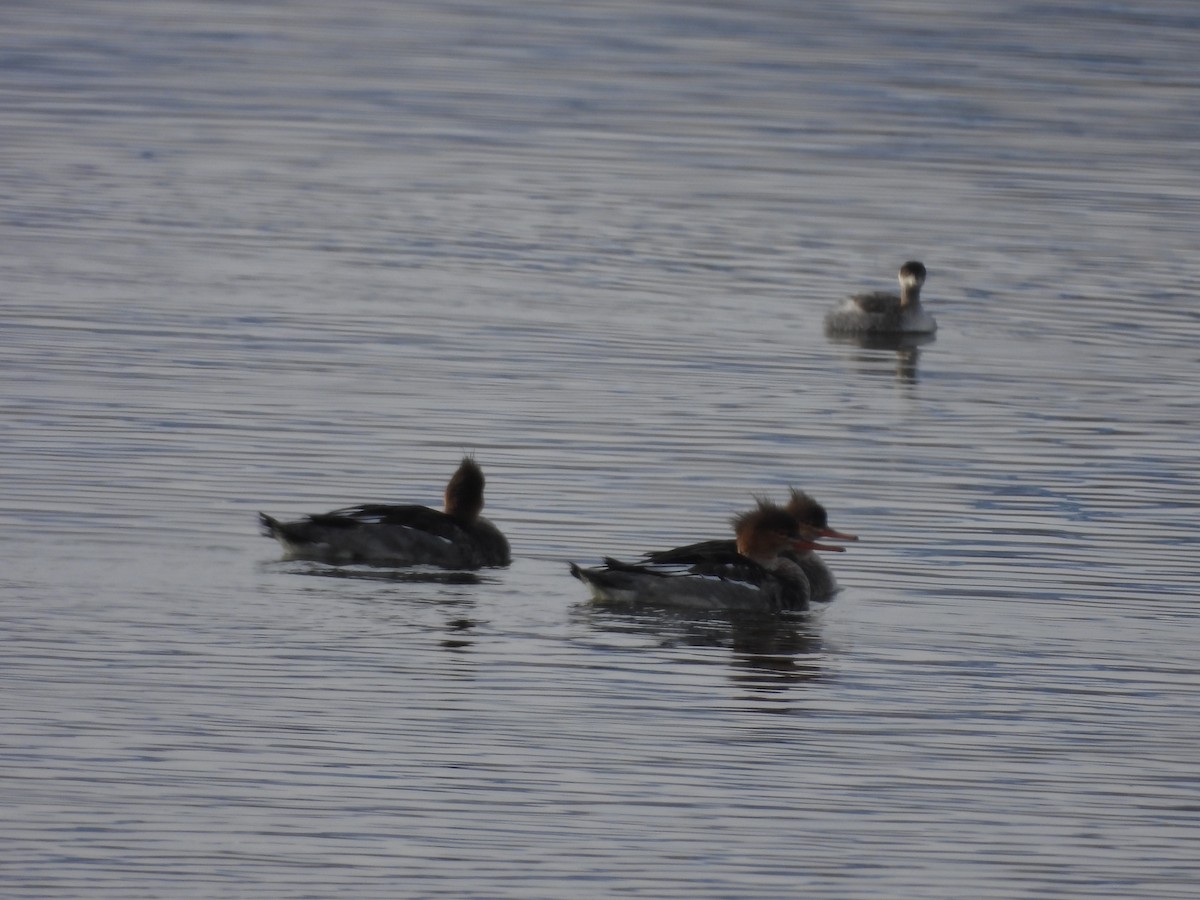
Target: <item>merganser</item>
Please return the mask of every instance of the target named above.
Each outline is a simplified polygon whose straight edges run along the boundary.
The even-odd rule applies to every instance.
[[[715,551],[675,563],[648,562],[632,564],[606,557],[603,567],[584,569],[572,563],[570,572],[589,587],[596,601],[691,608],[783,612],[804,611],[809,603],[812,590],[801,566],[781,554],[792,548],[806,550],[819,546],[808,540],[795,516],[782,507],[762,499],[755,508],[734,518],[735,539],[732,552]]]
[[[428,565],[449,569],[471,569],[506,566],[512,561],[507,539],[491,521],[481,515],[485,480],[482,470],[472,457],[465,457],[445,488],[443,511],[415,505],[364,504],[310,517],[285,524],[263,513],[258,514],[265,535],[279,540],[290,558],[314,560],[336,564],[362,563],[391,566]]]
[[[810,545],[806,548],[793,547],[783,550],[780,555],[799,565],[809,582],[811,602],[823,602],[830,600],[839,589],[833,573],[814,550],[844,551],[844,547],[834,546]],[[857,536],[837,531],[829,526],[827,510],[817,501],[803,491],[791,488],[789,501],[785,508],[799,523],[802,533],[809,538],[826,538],[843,541],[858,541]],[[648,564],[696,564],[709,557],[720,558],[736,552],[736,540],[705,541],[669,550],[648,553],[643,556]]]
[[[926,270],[922,262],[908,261],[899,270],[900,295],[883,292],[864,293],[848,298],[827,314],[825,321],[825,329],[828,334],[934,333],[938,327],[934,318],[921,307],[920,290],[926,280]]]
[[[792,488],[786,508],[795,516],[803,528],[810,530],[815,537],[849,542],[858,541],[857,535],[841,532],[829,526],[827,512],[824,506],[803,491]],[[806,552],[794,551],[789,552],[804,571],[809,580],[814,601],[826,601],[832,599],[839,589],[836,579],[824,560],[813,549]],[[841,547],[834,547],[838,552],[845,549]]]

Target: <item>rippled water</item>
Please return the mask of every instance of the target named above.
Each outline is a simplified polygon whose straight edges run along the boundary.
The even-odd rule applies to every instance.
[[[1196,896],[1200,733],[1196,561],[1200,140],[1194,4],[887,4],[483,3],[39,2],[0,9],[0,367],[3,371],[0,695],[4,713],[0,894],[109,896],[846,897]],[[724,534],[731,512],[794,483],[812,491],[861,542],[832,562],[845,589],[832,606],[799,623],[732,621],[591,608],[565,564]],[[391,573],[284,563],[254,528],[257,509],[288,516],[369,500],[434,502],[462,452],[473,451],[489,475],[488,514],[508,532],[518,561],[508,570],[430,584]],[[928,265],[927,303],[942,325],[935,343],[897,352],[828,342],[821,314],[848,290],[886,288],[909,257]]]

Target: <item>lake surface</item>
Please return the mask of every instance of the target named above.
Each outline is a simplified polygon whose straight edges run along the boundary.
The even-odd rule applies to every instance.
[[[1195,897],[1200,890],[1200,687],[1196,520],[1200,323],[1199,11],[1193,3],[887,3],[477,2],[38,2],[0,9],[0,409],[0,697],[6,726],[0,744],[0,893],[7,897]],[[860,542],[831,561],[844,588],[834,603],[797,622],[750,622],[593,607],[566,566],[727,534],[729,515],[793,484],[813,492]],[[463,452],[473,452],[488,474],[487,514],[508,533],[517,560],[510,569],[430,583],[395,572],[285,562],[255,528],[258,509],[286,518],[366,500],[435,503]],[[846,292],[890,288],[904,259],[927,264],[926,304],[942,325],[935,341],[910,350],[864,348],[826,340],[820,318]]]

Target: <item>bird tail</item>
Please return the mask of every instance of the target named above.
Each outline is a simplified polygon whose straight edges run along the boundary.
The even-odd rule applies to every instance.
[[[259,521],[262,534],[267,537],[278,538],[281,532],[282,526],[280,522],[267,514],[259,512]]]

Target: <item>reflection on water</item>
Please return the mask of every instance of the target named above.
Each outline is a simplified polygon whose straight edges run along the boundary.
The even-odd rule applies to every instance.
[[[470,636],[470,631],[480,624],[469,618],[455,618],[446,623],[446,630],[454,636],[444,638],[439,646],[451,650],[464,650],[473,646],[475,642]]]
[[[289,561],[262,565],[263,571],[285,572],[298,575],[397,583],[461,585],[481,584],[485,579],[495,582],[496,578],[469,571],[453,571],[423,567],[399,568],[363,565],[335,565],[312,561]]]
[[[576,607],[573,615],[599,633],[625,636],[634,635],[646,637],[653,646],[665,649],[687,647],[729,651],[726,655],[736,683],[758,690],[780,690],[820,676],[821,641],[819,631],[819,614],[782,618],[774,615],[747,613],[700,613],[681,610],[661,610],[642,608],[631,610],[589,604]]]
[[[885,371],[879,364],[884,357],[878,352],[851,354],[848,357],[858,371],[868,375],[893,374],[898,381],[915,384],[918,380],[918,366],[920,358],[920,347],[935,343],[936,334],[857,334],[827,335],[832,344],[854,347],[867,351],[894,351],[894,365]]]
[[[1192,820],[1200,691],[1195,550],[1200,204],[1195,4],[738,3],[382,3],[37,2],[1,11],[2,212],[0,602],[4,717],[0,889],[3,896],[528,896],[781,897],[1191,897],[1200,878]],[[811,491],[860,542],[837,559],[838,600],[812,617],[779,621],[586,607],[565,562],[711,538],[755,495],[781,496],[790,484]],[[438,496],[449,459],[476,451],[488,464],[487,512],[513,541],[513,568],[480,576],[284,563],[255,530],[256,509],[332,509],[351,497]],[[831,344],[821,330],[828,304],[903,258],[937,259],[937,342]]]
[[[732,622],[733,680],[741,686],[760,691],[781,691],[807,681],[820,678],[823,672],[821,661],[822,645],[816,620],[811,617],[771,622],[761,617],[753,620]]]

